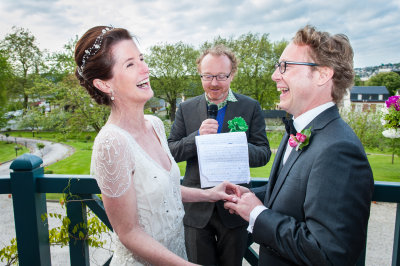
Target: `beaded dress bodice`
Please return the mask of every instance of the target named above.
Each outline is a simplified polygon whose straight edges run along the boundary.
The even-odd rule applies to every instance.
[[[110,197],[121,197],[131,185],[135,188],[139,221],[144,231],[171,251],[186,259],[182,218],[184,214],[180,190],[180,171],[169,150],[163,124],[157,117],[145,115],[145,119],[150,121],[164,150],[172,163],[168,171],[152,159],[149,155],[135,140],[131,134],[117,126],[109,123],[103,127],[97,136],[93,148],[91,174],[95,176],[102,193]],[[144,264],[122,245],[117,236],[114,236],[115,249],[111,265],[140,265]]]

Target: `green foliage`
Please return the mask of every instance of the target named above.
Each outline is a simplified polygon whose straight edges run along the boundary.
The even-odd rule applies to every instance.
[[[274,109],[279,98],[279,94],[276,88],[276,84],[272,81],[271,76],[275,69],[274,64],[278,61],[280,56],[287,44],[286,41],[271,43],[268,38],[268,34],[264,34],[260,35],[249,32],[240,36],[236,39],[232,37],[225,39],[219,36],[212,42],[205,42],[202,46],[202,50],[218,44],[223,44],[233,50],[240,61],[238,68],[238,72],[235,77],[230,87],[235,91],[249,96],[257,100],[263,109]]]
[[[0,250],[0,261],[5,263],[6,266],[17,264],[18,260],[18,253],[17,249],[16,238],[13,238],[11,241],[9,246],[6,246]]]
[[[151,76],[151,86],[156,96],[168,102],[171,107],[169,114],[172,122],[175,118],[176,100],[186,94],[194,94],[193,90],[197,92],[202,92],[200,80],[196,74],[197,73],[195,61],[199,54],[199,52],[189,45],[179,42],[175,44],[161,44],[150,47],[150,54],[146,56],[146,61],[149,65]]]
[[[62,247],[69,245],[70,240],[81,240],[86,241],[89,246],[97,248],[102,248],[106,243],[106,241],[102,239],[102,234],[107,233],[111,233],[107,226],[98,219],[91,210],[88,210],[86,214],[88,218],[86,223],[75,224],[70,233],[69,229],[71,225],[70,219],[65,215],[57,213],[44,213],[41,215],[41,219],[44,224],[48,224],[48,219],[51,218],[57,220],[60,225],[49,229],[49,245],[59,245]],[[17,243],[15,238],[13,238],[9,245],[0,250],[0,261],[4,262],[8,265],[18,264],[18,260]],[[68,185],[59,201],[59,202],[63,209],[65,205],[73,201],[80,201],[83,205],[85,201],[76,195],[70,194]]]
[[[30,111],[25,113],[18,121],[18,127],[24,129],[29,129],[32,131],[38,130],[42,123],[44,117],[41,110],[39,108],[33,107]]]
[[[378,148],[382,151],[387,150],[389,146],[389,141],[381,134],[384,129],[381,123],[380,118],[381,118],[379,113],[367,112],[361,112],[347,111],[343,110],[341,113],[343,118],[350,126],[356,134],[362,143],[365,148]]]
[[[368,87],[369,86],[385,86],[388,90],[390,95],[395,95],[397,90],[400,90],[400,75],[394,72],[383,72],[371,77],[367,82]]]
[[[11,79],[12,75],[12,68],[8,61],[7,62],[8,57],[6,55],[5,51],[0,50],[0,106],[4,106],[7,100],[7,87],[9,86],[9,82],[7,82]]]
[[[6,141],[0,141],[0,151],[1,149],[0,156],[0,164],[2,163],[16,158],[15,144],[14,142]],[[24,146],[18,144],[18,156],[28,152],[30,151]]]
[[[36,43],[36,39],[29,30],[13,26],[13,33],[7,34],[1,44],[1,48],[6,51],[7,51],[9,64],[13,67],[13,71],[15,76],[15,86],[8,88],[16,92],[17,95],[22,94],[24,99],[24,108],[28,108],[28,100],[29,96],[25,89],[29,88],[32,84],[32,77],[39,73],[39,72],[43,66],[42,57],[42,53]]]
[[[365,81],[362,81],[360,77],[361,76],[355,75],[354,82],[354,86],[365,86]]]
[[[43,150],[45,146],[45,144],[39,142],[37,143],[36,144],[37,147],[41,153],[41,154],[43,158]]]
[[[75,46],[78,40],[77,34],[74,39],[70,39],[68,43],[64,46],[64,50],[60,52],[50,55],[48,61],[49,73],[56,83],[60,81],[65,77],[75,72],[76,66],[74,59],[74,52]]]

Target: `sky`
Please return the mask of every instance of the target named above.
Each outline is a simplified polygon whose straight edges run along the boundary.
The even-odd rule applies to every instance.
[[[316,26],[318,30],[327,31],[333,34],[345,33],[349,38],[354,50],[354,64],[355,68],[400,62],[400,0],[337,0],[333,1],[319,0],[228,0],[224,1],[216,0],[111,0],[0,0],[0,39],[13,32],[12,26],[21,27],[28,30],[36,37],[39,48],[52,52],[61,52],[65,44],[77,36],[79,37],[91,27],[99,25],[108,25],[125,28],[138,37],[142,52],[146,53],[147,49],[152,46],[166,43],[173,44],[181,41],[197,48],[206,41],[211,41],[218,36],[226,38],[239,36],[248,33],[268,34],[271,42],[285,40],[290,41],[298,29],[308,24]]]

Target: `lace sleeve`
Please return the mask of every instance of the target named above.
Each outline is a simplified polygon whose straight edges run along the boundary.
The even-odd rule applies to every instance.
[[[93,149],[91,165],[91,173],[96,179],[99,187],[102,193],[103,194],[109,197],[119,197],[124,194],[131,184],[131,180],[135,165],[132,151],[128,142],[128,138],[116,130],[112,130],[103,128],[96,138]]]
[[[145,117],[148,118],[151,120],[155,130],[158,135],[161,139],[161,141],[167,143],[165,129],[164,125],[160,118],[153,116],[149,115]]]

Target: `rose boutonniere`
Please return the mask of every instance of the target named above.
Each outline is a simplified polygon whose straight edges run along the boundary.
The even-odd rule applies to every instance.
[[[230,132],[244,132],[248,130],[248,126],[245,120],[241,117],[236,117],[233,119],[228,121],[228,127],[230,130]]]
[[[296,133],[296,136],[292,134],[290,135],[289,140],[289,145],[294,148],[296,148],[296,151],[300,149],[301,151],[301,149],[309,144],[309,140],[311,135],[311,126],[310,128],[301,130],[301,133]]]

